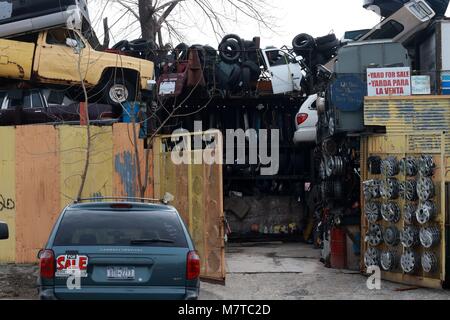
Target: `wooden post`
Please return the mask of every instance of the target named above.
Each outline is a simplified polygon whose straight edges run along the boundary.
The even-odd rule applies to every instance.
[[[87,103],[85,102],[80,102],[80,125],[82,126],[84,126],[88,125],[88,121],[87,114],[88,116],[87,109]]]

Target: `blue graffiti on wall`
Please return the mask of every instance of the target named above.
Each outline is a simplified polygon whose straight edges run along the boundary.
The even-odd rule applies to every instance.
[[[135,181],[135,174],[137,170],[135,160],[132,154],[128,151],[121,154],[116,155],[115,160],[115,171],[119,174],[127,196],[131,198],[136,197],[137,187]]]

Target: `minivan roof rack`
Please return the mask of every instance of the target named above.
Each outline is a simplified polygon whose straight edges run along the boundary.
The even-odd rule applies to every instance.
[[[91,198],[86,198],[78,199],[74,201],[74,204],[77,204],[85,202],[98,202],[117,201],[121,201],[125,202],[126,201],[148,203],[160,203],[165,205],[169,205],[170,200],[164,199],[153,199],[149,198],[131,197],[93,197]]]

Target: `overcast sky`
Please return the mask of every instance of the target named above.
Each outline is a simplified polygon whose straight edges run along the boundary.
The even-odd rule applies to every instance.
[[[276,0],[270,9],[270,15],[275,16],[274,20],[277,26],[274,30],[260,29],[257,24],[241,16],[238,23],[230,23],[226,24],[226,33],[236,33],[246,39],[251,39],[255,36],[261,36],[263,46],[274,45],[278,46],[290,45],[294,36],[300,33],[307,33],[317,36],[327,35],[330,31],[336,32],[338,39],[342,37],[345,31],[372,28],[380,21],[380,17],[371,11],[365,10],[362,6],[363,0]],[[201,14],[195,11],[191,14],[195,17],[178,26],[186,38],[186,42],[192,44],[197,43],[217,46],[218,41],[206,21],[198,18]],[[101,16],[108,16],[110,24],[114,23],[122,14],[117,7],[110,4],[104,12],[100,10],[106,0],[91,0],[89,5],[91,9],[91,18],[97,26],[98,34],[102,35],[99,22]],[[140,37],[139,25],[132,23],[134,18],[129,15],[118,22],[112,29],[114,43],[126,38],[130,40]]]

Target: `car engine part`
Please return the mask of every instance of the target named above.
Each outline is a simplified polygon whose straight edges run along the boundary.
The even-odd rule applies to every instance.
[[[391,200],[397,199],[399,197],[400,187],[398,180],[394,178],[389,178],[387,179],[382,181],[380,191],[381,195],[384,199]]]
[[[380,252],[378,249],[371,247],[366,251],[364,258],[364,262],[366,267],[368,268],[374,266],[379,266],[380,264]]]
[[[333,181],[323,181],[320,185],[322,196],[323,199],[332,198],[339,199],[337,198],[342,198],[343,193],[342,182],[337,180]]]
[[[417,245],[419,241],[419,232],[417,227],[413,226],[406,226],[402,233],[401,234],[401,241],[402,245],[406,248],[411,248]]]
[[[380,245],[382,243],[383,239],[382,229],[381,229],[380,225],[376,224],[371,224],[369,227],[369,231],[367,232],[365,240],[372,247],[376,247]]]
[[[422,177],[418,180],[417,185],[417,191],[418,197],[421,201],[425,201],[430,200],[435,197],[435,187],[432,179],[428,177]]]
[[[343,157],[338,156],[331,156],[326,158],[326,172],[328,177],[344,175],[345,166]]]
[[[366,200],[377,199],[381,197],[381,182],[378,180],[371,180],[363,182],[363,187],[364,195]]]
[[[381,213],[381,204],[377,202],[373,201],[370,201],[365,204],[365,213],[367,218],[370,223],[375,223],[379,221],[382,218]]]
[[[424,272],[428,273],[432,273],[438,270],[438,260],[436,256],[433,252],[424,252],[421,259],[422,269],[423,267]]]
[[[321,180],[326,180],[327,177],[326,168],[325,160],[323,159],[322,159],[319,166],[319,176]]]
[[[412,180],[408,180],[400,183],[400,188],[399,193],[401,198],[410,201],[416,201],[418,197],[417,192],[417,185],[416,181]]]
[[[398,229],[394,226],[387,227],[383,234],[384,242],[388,245],[392,247],[398,246],[400,242],[400,233]]]
[[[419,160],[419,173],[424,177],[429,177],[433,176],[436,165],[434,161],[433,156],[429,155],[422,155],[420,159]]]
[[[389,177],[393,177],[398,175],[400,170],[399,169],[399,164],[396,158],[394,157],[389,157],[387,158],[381,162],[381,170],[382,174],[389,178]]]
[[[336,142],[332,139],[326,139],[322,144],[322,151],[325,155],[330,156],[335,156],[338,150],[337,147]],[[317,103],[316,104],[317,106]]]
[[[381,164],[382,160],[381,158],[376,156],[371,156],[373,157],[369,157],[368,162],[368,169],[369,173],[373,175],[377,175],[381,174]]]
[[[413,157],[408,157],[401,159],[399,165],[400,173],[408,177],[415,177],[418,173],[418,165],[417,160]]]
[[[423,225],[429,222],[436,216],[437,212],[435,204],[431,201],[427,201],[425,202],[420,204],[418,209],[416,213],[416,218],[419,223]]]
[[[403,254],[401,257],[401,267],[404,272],[408,274],[414,273],[417,270],[419,261],[418,262],[418,257],[416,253],[411,250],[407,249]]]
[[[396,252],[392,250],[387,250],[389,251],[383,251],[380,258],[381,266],[383,270],[387,272],[392,271],[397,268],[398,264],[398,259],[397,254]]]
[[[405,205],[404,210],[404,215],[403,213],[404,220],[406,224],[413,224],[416,220],[416,215],[417,207],[415,204],[409,203]]]
[[[390,203],[383,204],[381,208],[381,212],[382,216],[385,221],[393,223],[397,223],[399,222],[401,217],[400,213],[400,209],[396,202],[388,202]]]
[[[428,249],[431,248],[436,245],[440,242],[441,238],[440,230],[436,227],[433,227],[429,228],[422,228],[419,235],[420,241],[423,247]]]

